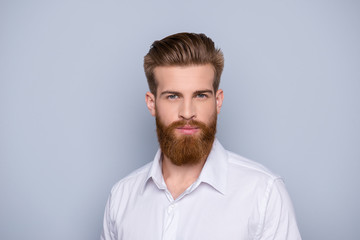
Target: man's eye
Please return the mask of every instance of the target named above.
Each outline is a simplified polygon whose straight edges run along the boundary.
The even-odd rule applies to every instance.
[[[171,100],[179,98],[177,97],[179,96],[172,94],[174,95],[168,95],[167,98]]]
[[[197,94],[197,98],[207,98],[207,95],[205,94],[199,93],[201,94]]]

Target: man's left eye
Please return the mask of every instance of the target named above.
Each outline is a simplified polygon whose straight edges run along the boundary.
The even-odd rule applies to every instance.
[[[200,98],[206,98],[208,96],[205,94],[197,94],[197,97]]]

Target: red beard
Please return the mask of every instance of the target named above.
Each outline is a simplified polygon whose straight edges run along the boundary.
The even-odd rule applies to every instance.
[[[194,120],[182,120],[171,123],[169,126],[165,126],[161,121],[157,115],[156,118],[156,122],[158,139],[162,153],[170,159],[172,163],[178,166],[185,165],[194,165],[198,163],[204,159],[208,156],[210,152],[215,138],[217,117],[216,113],[208,126],[202,122]],[[199,134],[189,135],[176,136],[175,133],[176,128],[182,127],[186,125],[190,125],[199,129]]]

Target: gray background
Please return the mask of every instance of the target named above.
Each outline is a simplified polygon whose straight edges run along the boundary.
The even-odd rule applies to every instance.
[[[147,87],[142,67],[143,58],[152,42],[173,33],[182,31],[203,32],[210,36],[224,52],[226,61],[221,86],[225,94],[225,101],[219,119],[218,137],[226,148],[263,164],[283,177],[293,201],[303,239],[316,240],[358,239],[360,207],[359,183],[360,157],[360,95],[360,1],[204,1],[34,1],[8,1],[0,0],[0,240],[25,239],[79,240],[98,239],[101,231],[103,211],[110,188],[117,181],[138,167],[152,160],[157,148],[154,120],[147,111],[144,98]]]

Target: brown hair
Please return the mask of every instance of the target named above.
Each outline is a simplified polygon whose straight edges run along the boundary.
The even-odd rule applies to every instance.
[[[188,33],[184,32],[168,36],[161,40],[156,41],[152,44],[148,53],[144,58],[144,68],[150,90],[156,97],[157,84],[154,75],[154,68],[160,66],[180,66],[213,64],[215,76],[213,86],[215,93],[218,89],[224,65],[224,59],[222,51],[220,49],[216,48],[213,41],[203,33],[198,34],[194,33]]]

